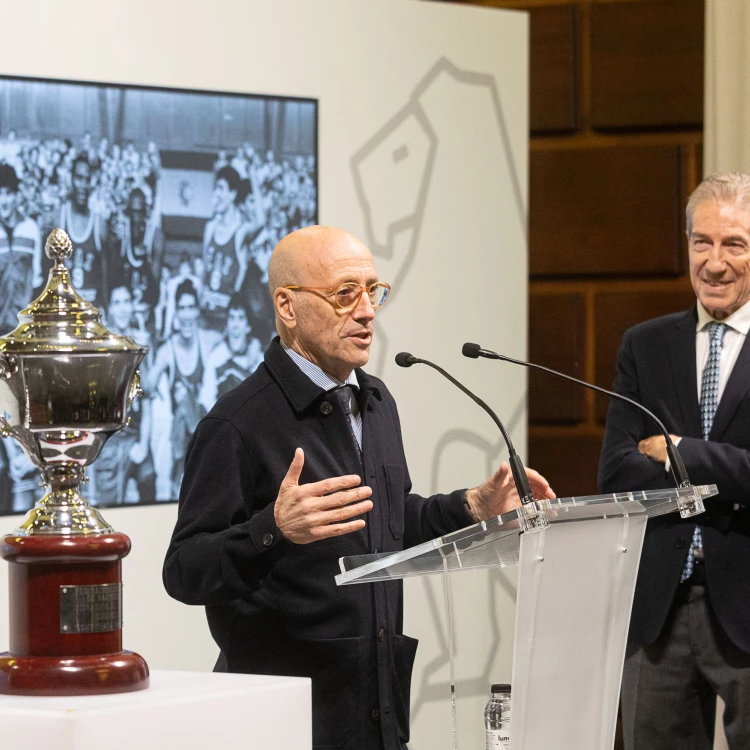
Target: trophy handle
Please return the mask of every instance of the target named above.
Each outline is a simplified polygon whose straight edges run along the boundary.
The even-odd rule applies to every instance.
[[[46,466],[42,458],[40,450],[32,435],[24,430],[13,428],[4,415],[0,414],[0,438],[14,438],[24,449],[32,463],[42,472],[43,480],[46,484]],[[18,364],[15,356],[0,352],[0,378],[7,381],[18,372]]]
[[[0,437],[5,438],[9,437],[15,439],[24,449],[32,463],[42,472],[44,482],[46,483],[46,465],[43,460],[38,445],[31,435],[28,435],[21,431],[14,429],[4,416],[0,415]]]
[[[141,380],[140,371],[136,370],[132,381],[128,398],[128,407],[132,406],[133,403],[136,398],[144,395],[144,391],[141,386]]]
[[[10,379],[18,370],[17,360],[13,355],[5,354],[0,354],[0,377],[6,380]],[[2,437],[6,437],[5,433]]]

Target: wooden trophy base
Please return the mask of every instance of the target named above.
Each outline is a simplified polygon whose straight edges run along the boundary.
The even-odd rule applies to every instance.
[[[79,536],[50,534],[5,536],[0,553],[9,563],[10,599],[10,647],[8,653],[0,654],[0,694],[49,696],[117,693],[145,689],[149,684],[149,671],[144,659],[135,653],[122,650],[122,601],[121,560],[130,550],[130,540],[126,535],[114,532]]]
[[[0,694],[27,696],[62,696],[120,693],[144,689],[149,686],[149,671],[144,659],[134,652],[122,651],[118,653],[72,657],[41,657],[35,656],[19,657],[6,653],[0,654]]]

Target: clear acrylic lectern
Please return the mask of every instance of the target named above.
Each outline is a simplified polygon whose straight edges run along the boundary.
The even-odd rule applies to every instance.
[[[499,566],[519,565],[513,667],[512,750],[606,750],[614,745],[620,684],[633,595],[647,518],[678,511],[684,518],[703,512],[703,499],[717,494],[716,485],[694,487],[536,501],[511,512],[397,553],[341,558],[337,585],[344,585]],[[448,595],[448,622],[453,619]]]

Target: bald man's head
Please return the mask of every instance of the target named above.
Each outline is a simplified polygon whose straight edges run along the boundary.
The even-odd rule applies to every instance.
[[[369,255],[369,251],[363,243],[345,230],[324,226],[316,225],[303,228],[286,235],[277,245],[273,252],[268,266],[269,288],[272,296],[277,288],[293,284],[310,285],[317,282],[310,281],[311,274],[315,276],[324,275],[332,264],[336,262],[337,252],[345,245],[358,246]]]
[[[269,263],[269,286],[274,302],[277,330],[286,345],[294,349],[334,377],[344,380],[353,369],[366,363],[369,355],[375,313],[367,295],[363,295],[352,309],[343,310],[334,303],[331,291],[350,281],[366,287],[378,280],[371,254],[362,241],[344,230],[325,226],[312,226],[295,231],[283,238],[275,248]],[[315,289],[285,289],[291,285]]]

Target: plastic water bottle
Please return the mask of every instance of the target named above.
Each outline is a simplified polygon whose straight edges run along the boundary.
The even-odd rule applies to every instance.
[[[510,746],[511,693],[511,684],[493,684],[491,688],[492,694],[485,708],[486,750],[509,750]]]

